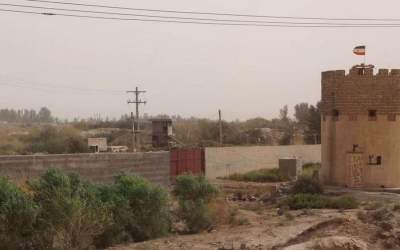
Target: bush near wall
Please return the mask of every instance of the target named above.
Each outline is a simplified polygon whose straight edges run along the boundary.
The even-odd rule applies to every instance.
[[[0,178],[0,249],[16,250],[23,249],[27,249],[31,244],[34,238],[35,234],[34,228],[39,208],[33,201],[29,195],[23,192],[12,183],[4,178]]]
[[[225,179],[236,181],[253,182],[278,182],[283,181],[285,180],[281,177],[279,173],[279,169],[275,168],[276,169],[265,169],[255,170],[242,174],[236,173],[224,178]]]
[[[291,190],[292,193],[295,194],[305,193],[308,194],[321,194],[324,192],[323,187],[318,181],[309,176],[300,176],[296,182],[294,184]]]
[[[98,186],[83,180],[76,174],[67,174],[57,170],[50,170],[38,179],[29,183],[23,189],[4,178],[0,178],[0,249],[15,250],[26,250],[30,249],[41,250],[84,250],[96,248],[104,248],[114,244],[130,241],[139,241],[162,236],[168,233],[170,226],[168,203],[169,199],[166,191],[142,178],[137,176],[120,175],[111,186]]]
[[[122,242],[135,241],[142,241],[163,236],[169,232],[170,226],[170,216],[168,207],[169,199],[167,192],[159,186],[155,186],[148,181],[138,176],[121,175],[117,177],[113,185],[100,187],[101,193],[101,199],[111,210],[113,219],[113,223],[107,227],[103,234],[98,237],[97,246],[106,246]]]
[[[176,185],[173,192],[177,198],[179,203],[179,214],[186,224],[189,233],[196,233],[206,229],[212,224],[212,217],[208,206],[211,200],[219,193],[215,186],[214,186],[207,181],[204,176],[184,175],[176,177]]]
[[[43,248],[48,249],[87,249],[93,245],[95,237],[103,232],[108,224],[112,224],[109,207],[99,199],[99,191],[95,186],[88,182],[83,181],[77,174],[65,174],[58,170],[49,170],[39,179],[28,184],[33,194],[33,199],[39,208],[35,229],[37,236],[34,243],[37,249]]]
[[[331,197],[323,195],[324,190],[322,185],[316,180],[311,177],[307,176],[301,176],[294,184],[291,190],[291,194],[285,199],[284,199],[280,205],[283,207],[288,207],[291,209],[320,209],[324,208],[333,209],[352,209],[358,207],[358,202],[353,196]]]

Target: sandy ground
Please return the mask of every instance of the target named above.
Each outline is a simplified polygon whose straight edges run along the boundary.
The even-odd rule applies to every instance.
[[[383,229],[377,225],[381,222],[366,223],[360,220],[359,215],[360,211],[364,212],[373,211],[382,207],[387,207],[394,216],[390,221],[400,221],[400,212],[393,211],[394,204],[400,203],[400,195],[388,193],[377,193],[333,188],[326,191],[337,194],[350,193],[356,197],[362,204],[359,209],[341,211],[324,209],[316,210],[290,211],[283,215],[278,215],[276,208],[258,201],[240,201],[227,199],[228,206],[239,208],[236,216],[247,223],[232,225],[218,225],[213,231],[190,235],[175,235],[160,239],[139,243],[109,248],[109,250],[164,250],[175,249],[179,250],[228,249],[252,249],[286,249],[290,250],[303,249],[367,249],[375,250],[384,249],[400,249],[400,232],[399,239],[396,238],[397,228],[392,229],[389,233],[381,235]],[[227,190],[226,196],[230,197],[231,193],[239,191],[250,195],[257,192],[257,196],[261,196],[265,193],[273,193],[277,184],[252,184],[229,182],[219,182],[220,186]],[[319,239],[327,239],[331,241],[323,242]],[[315,242],[316,246],[310,246]],[[344,241],[355,241],[350,243]]]

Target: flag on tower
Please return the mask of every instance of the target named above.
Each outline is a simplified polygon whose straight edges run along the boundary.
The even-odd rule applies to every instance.
[[[364,55],[365,57],[366,51],[366,46],[362,45],[364,46],[358,46],[353,49],[353,53],[357,55]]]

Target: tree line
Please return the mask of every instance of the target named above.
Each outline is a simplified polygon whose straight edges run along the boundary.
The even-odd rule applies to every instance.
[[[54,119],[49,109],[45,107],[41,107],[39,111],[37,111],[33,109],[0,109],[0,121],[4,122],[17,123],[49,123],[54,121]]]
[[[222,121],[223,139],[224,145],[252,145],[256,144],[265,145],[287,145],[292,144],[296,135],[302,136],[305,144],[316,144],[320,143],[321,117],[320,109],[322,104],[311,105],[307,103],[301,103],[294,106],[294,118],[290,118],[287,104],[280,110],[278,118],[268,119],[260,117],[249,119],[245,121]],[[195,146],[215,146],[219,144],[219,122],[215,120],[194,118],[184,119],[174,119],[174,131],[178,140],[188,145]]]
[[[50,110],[42,107],[38,112],[31,110],[20,110],[4,109],[0,110],[0,121],[31,124],[32,123],[43,123],[47,125],[31,128],[27,134],[15,134],[0,130],[0,154],[65,153],[78,153],[87,152],[87,143],[83,131],[100,128],[117,128],[122,129],[117,133],[100,135],[108,138],[109,144],[123,145],[131,140],[121,140],[121,138],[130,138],[132,125],[132,118],[128,115],[124,115],[117,119],[89,118],[64,122],[60,124],[57,119],[53,117]],[[289,117],[289,109],[286,105],[280,110],[278,118],[268,119],[260,117],[250,119],[243,121],[222,121],[223,141],[225,146],[234,145],[286,145],[293,144],[296,136],[300,135],[303,139],[305,144],[320,144],[321,116],[321,104],[311,105],[307,103],[300,103],[294,106],[294,117]],[[169,116],[165,115],[151,116],[146,115],[141,117],[143,127],[139,128],[151,135],[151,123],[147,121],[152,118],[170,118],[173,122],[174,137],[181,147],[202,147],[219,145],[219,121],[194,117],[188,118],[183,118],[179,116]],[[146,142],[151,146],[151,141]],[[52,122],[55,124],[47,124]]]
[[[305,144],[315,144],[320,143],[321,115],[321,105],[320,102],[314,105],[306,103],[300,103],[294,106],[294,117],[289,117],[289,109],[286,104],[279,112],[279,117],[270,119],[259,117],[254,118],[243,121],[222,121],[223,139],[225,145],[252,145],[256,144],[265,145],[285,145],[292,144],[296,135],[302,135]],[[194,117],[184,118],[178,115],[173,116],[163,115],[151,116],[145,115],[141,117],[143,129],[140,130],[146,130],[146,126],[151,126],[148,120],[154,118],[172,118],[175,137],[179,142],[186,146],[215,146],[219,144],[219,122],[215,120]],[[119,119],[97,118],[91,118],[72,121],[73,126],[80,129],[111,128],[132,129],[132,118],[128,115],[123,115]]]

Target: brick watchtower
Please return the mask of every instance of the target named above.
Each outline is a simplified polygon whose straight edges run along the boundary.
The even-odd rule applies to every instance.
[[[400,69],[379,69],[378,73],[374,75],[373,66],[357,65],[350,69],[349,75],[343,70],[322,72],[322,158],[321,179],[324,183],[354,187],[400,187],[400,73]]]

